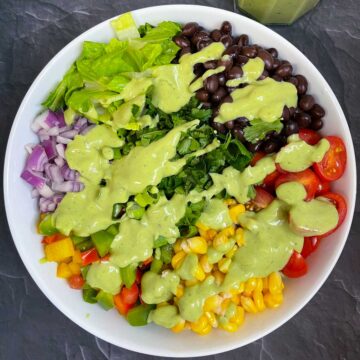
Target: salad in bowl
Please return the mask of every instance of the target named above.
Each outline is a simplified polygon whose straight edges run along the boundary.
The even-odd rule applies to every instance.
[[[32,186],[32,193],[39,206],[38,233],[42,235],[44,257],[41,262],[57,262],[56,276],[67,281],[71,288],[81,291],[83,300],[107,310],[114,308],[133,326],[145,326],[151,322],[177,333],[187,329],[204,336],[216,328],[230,332],[238,331],[248,313],[255,314],[279,307],[286,296],[283,279],[307,276],[307,257],[340,226],[346,217],[347,203],[340,193],[332,189],[333,182],[341,178],[346,168],[347,154],[344,141],[336,135],[321,136],[325,110],[308,91],[308,81],[303,75],[295,73],[290,62],[279,57],[276,49],[252,44],[247,34],[233,34],[231,22],[220,23],[217,29],[205,29],[195,22],[182,24],[166,20],[155,26],[148,23],[138,26],[129,12],[113,20],[114,38],[107,42],[84,41],[80,55],[43,103],[44,109],[30,125],[38,138],[38,143],[26,145],[27,159],[21,177]]]

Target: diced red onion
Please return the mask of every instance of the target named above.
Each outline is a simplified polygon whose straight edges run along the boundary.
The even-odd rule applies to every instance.
[[[42,173],[38,173],[27,169],[23,169],[25,170],[21,173],[21,178],[34,187],[39,188],[45,185],[46,183],[46,177],[45,179],[42,175]]]
[[[76,130],[68,130],[66,131],[61,133],[61,137],[69,139],[73,139],[78,133],[78,131]]]
[[[82,117],[83,118],[79,118],[75,123],[73,127],[75,131],[76,130],[80,131],[83,130],[88,124],[87,119]]]
[[[52,139],[44,140],[41,144],[45,151],[49,161],[55,158],[58,154],[56,148],[56,142],[54,138],[50,138]]]
[[[28,143],[30,144],[25,145],[25,149],[28,153],[29,154],[33,153],[32,152],[32,150],[36,145],[37,144]]]
[[[97,125],[91,125],[87,127],[81,131],[80,132],[81,135],[85,135]]]
[[[59,133],[59,129],[56,125],[55,127],[50,128],[47,133],[48,133],[49,136],[55,136],[59,135],[60,131]]]
[[[40,197],[39,200],[39,207],[41,212],[43,213],[50,212],[54,211],[56,207],[56,203],[50,199],[42,197]]]
[[[62,194],[55,194],[53,197],[53,201],[55,204],[59,204],[63,198],[65,196]]]
[[[31,129],[35,132],[38,133],[40,129],[44,129],[48,130],[50,127],[47,123],[47,121],[46,121],[49,114],[49,111],[47,110],[42,113],[35,118],[31,125]]]
[[[49,198],[53,196],[54,194],[54,193],[48,185],[45,184],[41,187],[37,187],[38,190],[40,195],[46,198]]]
[[[57,142],[63,144],[67,144],[72,141],[71,140],[71,139],[66,138],[61,136],[57,136],[56,139]]]
[[[56,147],[57,152],[60,157],[64,159],[65,157],[65,145],[63,144],[57,144]]]
[[[54,164],[50,164],[50,165],[47,169],[48,177],[51,182],[58,184],[63,182],[64,180],[64,178],[61,172],[61,170],[58,166]]]
[[[59,156],[58,158],[57,156],[54,160],[54,162],[57,166],[61,168],[62,167],[65,165],[65,159]]]
[[[57,112],[57,113],[50,111],[48,111],[48,114],[46,118],[45,122],[50,128],[57,127],[59,128],[65,126],[65,121],[64,117],[63,112]]]
[[[78,172],[72,169],[71,170],[67,164],[65,164],[61,169],[61,173],[65,180],[69,180],[74,181],[78,179]]]
[[[74,181],[66,181],[60,184],[53,183],[52,186],[51,186],[54,191],[63,192],[78,192],[84,189],[84,184],[80,182]]]
[[[41,172],[44,171],[44,167],[47,162],[48,162],[48,158],[44,148],[40,145],[36,145],[32,150],[31,154],[29,154],[29,155],[26,162],[26,169],[37,172]]]
[[[59,130],[59,134],[60,134],[64,132],[73,129],[69,126],[63,126],[65,127],[61,127]]]
[[[33,188],[33,190],[31,192],[32,198],[40,197],[38,196],[40,195],[39,192],[36,188]]]
[[[40,140],[41,141],[48,140],[50,139],[50,135],[48,134],[47,130],[43,129],[40,129],[37,134],[38,134],[38,136]]]

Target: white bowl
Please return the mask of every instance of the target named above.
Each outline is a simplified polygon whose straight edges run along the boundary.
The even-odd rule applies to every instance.
[[[140,328],[132,327],[114,310],[106,312],[98,306],[83,302],[81,292],[70,289],[66,282],[55,277],[55,263],[40,264],[38,260],[44,256],[40,238],[35,231],[35,224],[38,214],[36,205],[30,194],[30,188],[20,177],[25,158],[24,144],[38,141],[30,129],[30,123],[41,109],[41,103],[49,92],[60,79],[79,54],[84,40],[107,41],[114,36],[108,20],[92,28],[75,39],[57,54],[47,65],[32,84],[19,109],[12,127],[7,148],[4,171],[4,185],[5,203],[9,225],[18,251],[27,269],[41,290],[58,309],[80,326],[94,335],[108,342],[127,349],[152,355],[178,357],[191,357],[208,355],[226,351],[243,346],[260,338],[276,329],[297,313],[316,293],[329,275],[340,255],[348,235],[353,215],[356,196],[356,165],[352,140],[344,114],[334,94],[325,80],[311,62],[297,49],[282,37],[259,23],[234,13],[215,8],[190,5],[168,5],[137,10],[132,13],[138,25],[148,22],[154,24],[164,20],[171,20],[183,23],[195,21],[210,29],[217,27],[225,20],[231,21],[235,34],[248,33],[253,43],[277,48],[281,58],[287,59],[294,65],[296,73],[304,74],[309,80],[309,91],[327,111],[323,134],[335,134],[343,138],[348,150],[348,163],[346,173],[333,187],[345,196],[348,204],[348,213],[344,223],[336,233],[321,243],[319,250],[309,258],[309,273],[303,278],[286,280],[284,304],[276,310],[268,310],[257,316],[247,315],[244,326],[236,333],[227,333],[223,331],[214,331],[206,337],[200,337],[188,331],[177,334],[162,328],[152,325]]]

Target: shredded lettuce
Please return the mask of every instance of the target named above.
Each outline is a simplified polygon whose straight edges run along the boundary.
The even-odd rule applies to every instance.
[[[122,15],[111,21],[111,24],[115,32],[118,39],[121,40],[126,40],[140,37],[140,35],[135,22],[130,12],[129,12]]]
[[[280,119],[273,122],[265,122],[260,119],[255,119],[250,122],[250,126],[247,126],[244,130],[244,135],[246,140],[252,143],[255,143],[259,141],[264,139],[267,133],[274,131],[278,133],[282,130],[283,126],[282,121],[281,123]]]

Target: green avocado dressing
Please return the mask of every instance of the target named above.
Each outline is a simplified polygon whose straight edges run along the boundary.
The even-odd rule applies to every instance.
[[[281,118],[284,106],[295,107],[297,103],[297,91],[295,86],[288,82],[278,82],[270,78],[253,82],[245,87],[236,90],[231,93],[233,101],[232,103],[224,103],[220,108],[219,114],[215,119],[216,122],[224,123],[235,119],[239,117],[244,117],[250,120],[258,118],[266,122],[272,122]]]
[[[214,42],[200,51],[194,54],[187,54],[181,57],[178,64],[173,64],[161,66],[154,68],[152,74],[154,87],[152,100],[154,105],[166,113],[175,112],[188,103],[193,93],[189,87],[191,83],[195,78],[193,71],[194,64],[220,59],[225,48],[221,42]]]
[[[120,288],[122,282],[119,268],[115,265],[109,262],[101,262],[97,263],[93,263],[90,267],[87,273],[86,278],[87,283],[92,287],[100,289],[110,294],[114,295],[120,292]]]
[[[310,167],[313,163],[321,161],[328,150],[330,146],[328,140],[324,138],[319,141],[316,145],[309,145],[304,141],[300,139],[298,135],[293,135],[288,138],[288,144],[284,147],[277,153],[275,161],[280,165],[283,170],[291,172],[297,172],[302,171]]]
[[[153,322],[158,325],[167,328],[171,328],[178,324],[178,323],[183,319],[179,316],[177,307],[173,305],[165,305],[151,311],[149,315],[148,322]]]
[[[176,271],[176,272],[180,277],[181,279],[186,280],[194,280],[195,278],[196,269],[198,265],[198,259],[197,255],[193,253],[188,253],[190,254],[187,254],[179,267]]]
[[[175,273],[171,271],[167,270],[160,275],[150,271],[144,273],[142,277],[141,283],[142,297],[143,301],[149,304],[158,304],[162,302],[170,300],[176,292],[177,288],[179,284],[180,280],[179,276]]]
[[[216,230],[220,230],[232,224],[232,221],[229,214],[228,207],[222,199],[212,199],[207,202],[201,215],[198,221],[208,227]]]
[[[222,72],[226,69],[225,68],[224,66],[220,66],[214,69],[210,69],[208,70],[200,77],[189,86],[189,90],[192,92],[194,92],[198,90],[203,87],[203,82],[209,77],[215,74],[217,74]]]
[[[243,74],[242,78],[228,80],[226,83],[227,86],[232,87],[236,87],[242,84],[246,83],[250,84],[254,82],[260,77],[264,70],[265,65],[262,59],[257,57],[253,59],[249,59],[247,63],[246,64],[242,66]]]

